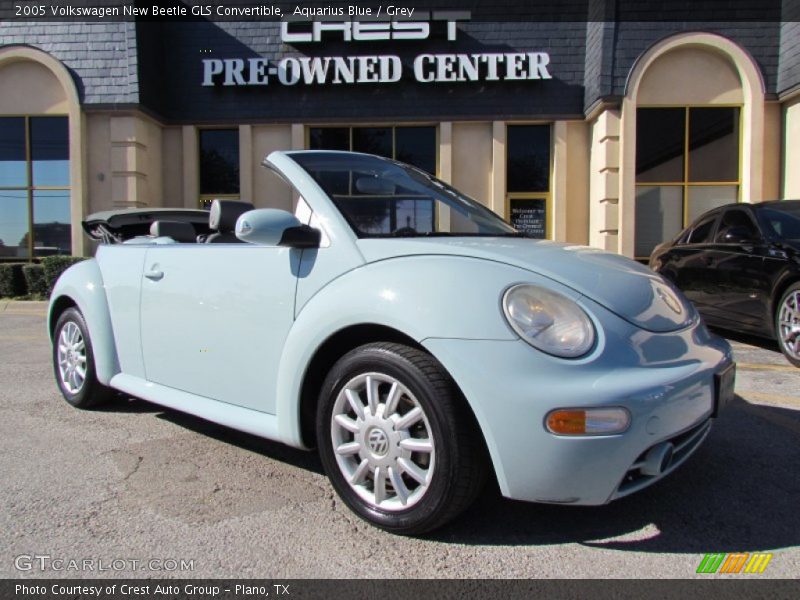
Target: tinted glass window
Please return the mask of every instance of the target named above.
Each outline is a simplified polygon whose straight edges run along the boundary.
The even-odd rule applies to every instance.
[[[638,108],[637,113],[636,162],[636,174],[637,182],[645,183],[652,182],[664,183],[669,182],[681,182],[684,178],[684,158],[685,108]]]
[[[711,217],[702,221],[696,226],[693,229],[689,237],[689,243],[694,244],[699,244],[711,242],[714,225],[716,220],[716,215]]]
[[[29,256],[29,224],[28,193],[24,190],[0,190],[0,258],[25,258]]]
[[[353,129],[352,135],[353,151],[358,152],[362,152],[392,158],[393,154],[393,148],[392,129],[388,127],[358,127]]]
[[[239,182],[239,141],[238,130],[234,129],[228,130],[222,129],[218,130],[200,130],[200,191],[201,195],[214,194],[238,194],[240,189]]]
[[[63,116],[41,117],[0,117],[0,259],[21,258],[71,253],[71,240],[69,134],[68,118]]]
[[[795,204],[786,206],[774,205],[767,207],[759,208],[757,214],[762,224],[768,233],[781,239],[800,240],[800,206]]]
[[[735,228],[744,231],[749,239],[757,239],[761,237],[760,232],[747,213],[741,210],[728,210],[723,215],[718,230],[716,241],[721,242],[725,242],[725,236],[731,229]]]
[[[309,147],[313,150],[331,150],[350,151],[350,132],[349,128],[330,127],[318,128],[310,128],[309,133]]]
[[[27,185],[27,176],[25,142],[25,119],[21,117],[2,117],[0,121],[0,187],[21,187]]]
[[[514,229],[485,207],[421,170],[392,161],[370,156],[358,156],[321,152],[311,152],[291,155],[293,159],[310,174],[329,196],[359,237],[411,237],[433,235],[483,235],[488,236],[519,235]],[[347,187],[339,184],[343,181],[348,181]]]
[[[694,182],[714,182],[739,181],[739,108],[718,108],[689,108],[689,167],[688,180]]]
[[[512,193],[537,192],[549,192],[550,160],[550,125],[510,125],[507,129],[507,192]]]
[[[678,233],[683,226],[682,214],[683,200],[683,188],[679,186],[636,186],[636,206],[635,221],[636,225],[635,248],[635,256],[649,256],[655,247],[664,240],[670,239]]]
[[[69,146],[68,121],[66,117],[32,117],[30,121],[31,149],[33,185],[50,187],[69,186]]]
[[[436,171],[437,144],[436,139],[436,128],[428,126],[395,127],[395,158],[400,161],[417,167],[433,175]]]
[[[436,128],[432,126],[410,126],[406,127],[313,127],[309,129],[309,150],[334,150],[362,152],[392,158],[417,167],[431,174],[435,174],[437,165],[437,149]]]
[[[58,254],[69,254],[71,246],[70,223],[70,194],[68,190],[40,190],[34,192],[33,203],[34,256],[46,256]]]

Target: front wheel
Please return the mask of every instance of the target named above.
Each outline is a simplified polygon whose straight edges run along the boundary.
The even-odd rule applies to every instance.
[[[79,310],[73,307],[66,310],[61,314],[56,324],[53,339],[53,362],[56,381],[61,392],[66,401],[77,408],[89,408],[97,406],[109,400],[114,394],[113,390],[103,385],[97,380],[92,346],[85,320]]]
[[[394,343],[377,343],[363,346],[348,353],[337,362],[323,384],[317,418],[317,436],[323,465],[337,493],[356,514],[374,525],[398,534],[421,534],[444,525],[470,505],[484,484],[488,470],[488,461],[479,430],[450,377],[433,357],[419,350]]]

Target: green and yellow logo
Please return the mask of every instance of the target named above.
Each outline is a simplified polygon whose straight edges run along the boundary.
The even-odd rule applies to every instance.
[[[728,574],[751,573],[763,573],[774,555],[771,553],[710,553],[705,555],[697,569],[696,573],[710,574],[717,573]]]

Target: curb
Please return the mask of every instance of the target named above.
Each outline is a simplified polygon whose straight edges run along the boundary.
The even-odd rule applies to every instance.
[[[0,302],[0,313],[19,314],[38,314],[45,315],[47,312],[48,302],[44,301],[16,301],[12,300]]]

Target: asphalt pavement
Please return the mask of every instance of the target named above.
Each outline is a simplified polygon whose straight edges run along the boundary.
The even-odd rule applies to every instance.
[[[379,531],[356,518],[336,497],[315,456],[124,396],[103,410],[77,411],[61,399],[53,379],[42,303],[0,303],[0,528],[0,577],[482,578],[799,577],[800,568],[800,370],[790,366],[772,344],[744,338],[731,339],[738,363],[737,399],[718,419],[707,441],[681,469],[649,489],[603,507],[546,506],[504,500],[491,488],[456,522],[426,538],[402,538]],[[696,569],[707,552],[772,552],[773,557],[761,575],[696,575]]]

